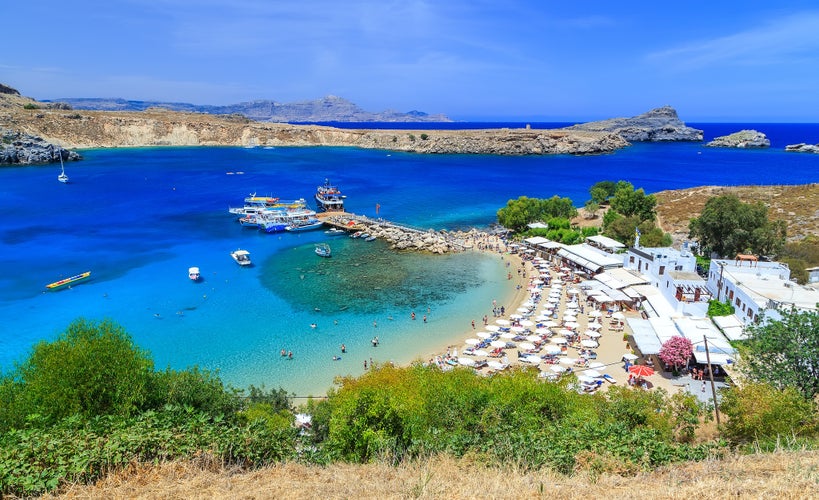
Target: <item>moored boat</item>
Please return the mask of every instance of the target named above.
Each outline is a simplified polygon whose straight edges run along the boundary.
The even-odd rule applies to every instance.
[[[230,253],[231,257],[241,266],[248,266],[252,264],[250,257],[250,253],[247,251],[242,249],[238,249]]]
[[[323,232],[327,235],[330,236],[338,236],[346,234],[346,231],[334,227],[330,229]]]
[[[315,196],[317,211],[322,212],[344,212],[344,198],[346,198],[336,186],[330,184],[329,179],[325,179],[324,185],[318,186]]]
[[[327,258],[331,257],[331,249],[329,245],[325,243],[316,244],[315,252],[318,256]]]
[[[375,237],[377,236],[371,235],[367,237],[366,236],[365,241],[373,241],[377,238]]]
[[[47,289],[54,290],[59,289],[63,287],[71,285],[84,280],[90,277],[91,272],[88,271],[83,273],[51,283],[45,286]]]
[[[286,228],[287,231],[293,232],[306,231],[318,229],[323,226],[323,222],[316,219],[306,221],[299,221],[289,224]]]
[[[200,275],[200,271],[199,267],[189,267],[189,279],[195,282],[199,280],[201,276]]]

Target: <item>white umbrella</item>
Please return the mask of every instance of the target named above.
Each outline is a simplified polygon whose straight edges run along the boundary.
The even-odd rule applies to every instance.
[[[475,335],[478,337],[484,339],[491,337],[493,334],[489,332],[479,332]]]
[[[533,322],[529,320],[522,320],[520,323],[521,325],[525,327],[529,327],[534,326],[534,322]]]
[[[530,350],[535,349],[535,345],[529,342],[524,342],[519,344],[518,343],[518,348],[521,349],[526,350]]]
[[[521,326],[514,326],[509,329],[513,332],[519,333],[523,333],[525,330],[525,328]]]
[[[531,281],[532,284],[536,284],[537,285],[545,283],[541,280],[539,279],[535,279]]]
[[[568,337],[576,335],[575,334],[575,332],[565,329],[563,329],[558,332],[558,333],[564,337]]]
[[[551,342],[555,344],[566,344],[567,342],[567,340],[563,337],[556,337],[551,339]]]
[[[475,361],[474,359],[470,358],[459,358],[458,360],[459,364],[463,365],[464,366],[474,366],[476,362]]]
[[[481,341],[480,339],[474,338],[469,338],[465,340],[465,344],[471,345],[475,345],[480,343]]]
[[[544,327],[540,327],[540,328],[535,329],[535,334],[540,335],[547,335],[551,334],[551,332],[548,328]]]
[[[529,335],[525,338],[529,341],[532,342],[538,342],[542,341],[542,338],[538,335]]]
[[[622,358],[625,359],[632,361],[636,360],[638,357],[638,356],[632,353],[627,353],[623,355]]]
[[[520,314],[512,314],[511,313],[510,318],[515,319],[521,319],[524,317]]]
[[[585,375],[589,377],[596,378],[601,377],[602,375],[599,371],[592,369],[588,369],[581,372]]]
[[[568,321],[564,323],[564,326],[574,329],[579,327],[579,324],[575,321]]]
[[[472,353],[476,356],[480,356],[484,357],[488,356],[489,353],[487,351],[479,349],[480,350],[476,350]]]
[[[583,347],[591,348],[595,348],[599,347],[599,343],[593,340],[584,340],[580,342]]]
[[[557,278],[552,281],[552,285],[553,287],[556,285],[560,285],[562,284],[562,280],[558,278]]]
[[[516,337],[516,335],[510,332],[505,332],[500,335],[500,338],[507,339],[512,339]]]
[[[585,384],[594,384],[597,382],[596,381],[593,377],[585,375],[578,375],[578,381]]]
[[[534,364],[538,364],[542,361],[538,356],[530,355],[531,356],[526,356],[519,358],[519,361]]]
[[[595,362],[590,363],[588,366],[592,369],[605,368],[606,365],[603,363],[595,361]]]
[[[544,322],[543,325],[548,328],[553,328],[559,326],[557,322],[550,320],[548,320]]]
[[[566,358],[561,358],[559,361],[560,364],[567,365],[574,365],[577,360],[578,359],[574,358],[564,357]]]
[[[487,362],[487,366],[494,369],[498,370],[502,370],[508,367],[509,366],[505,364],[495,360],[493,360]]]
[[[595,322],[590,322],[587,327],[590,329],[595,330],[599,329],[603,326],[599,323]]]
[[[556,355],[561,353],[561,351],[560,347],[556,346],[546,346],[544,350],[545,354]]]
[[[487,330],[492,332],[496,332],[501,328],[497,325],[489,325],[484,328]]]
[[[625,318],[624,314],[622,312],[616,311],[618,312],[613,313],[612,318],[616,319],[621,320]]]
[[[588,331],[587,330],[586,335],[594,339],[601,337],[603,335],[599,332],[593,331]]]
[[[562,373],[566,371],[566,368],[562,366],[558,365],[552,365],[548,368],[552,371],[556,373]]]
[[[573,309],[578,308],[578,304],[574,302],[570,302],[566,304],[566,307],[569,308]]]
[[[550,296],[551,297],[547,298],[547,302],[552,303],[557,303],[561,300],[559,298]]]
[[[571,295],[575,295],[579,294],[579,292],[578,290],[574,288],[571,288],[567,290],[567,293]]]
[[[602,316],[602,313],[598,310],[593,310],[589,312],[588,316],[590,317],[597,318]]]
[[[503,319],[499,319],[495,322],[499,325],[507,325],[511,324],[509,320]]]
[[[495,340],[490,343],[491,346],[495,348],[505,348],[506,346],[506,342],[499,340]]]

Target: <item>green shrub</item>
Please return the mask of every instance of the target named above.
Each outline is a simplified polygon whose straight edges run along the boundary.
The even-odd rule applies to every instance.
[[[39,109],[41,108],[37,105],[32,103],[27,103],[24,105],[24,109],[30,110],[34,110]]]
[[[717,300],[713,299],[709,301],[709,306],[706,314],[710,317],[719,316],[727,316],[735,313],[735,309],[728,300],[721,302]]]
[[[429,138],[428,134],[424,133],[423,132],[420,136],[421,139],[423,140],[427,140]]]

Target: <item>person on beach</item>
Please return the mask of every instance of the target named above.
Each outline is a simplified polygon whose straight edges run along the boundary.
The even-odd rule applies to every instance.
[[[472,329],[475,330],[476,328],[475,324],[475,320],[473,319],[471,322]]]
[[[288,351],[288,357],[291,361],[293,359],[293,355],[292,351]]]
[[[341,346],[341,351],[342,353],[346,353],[346,348],[345,344],[342,343]]]

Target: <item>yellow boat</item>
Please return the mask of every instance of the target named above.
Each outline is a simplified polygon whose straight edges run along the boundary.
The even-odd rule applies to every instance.
[[[86,279],[90,277],[91,272],[88,271],[83,273],[67,278],[45,285],[47,289],[55,290],[63,287]]]

